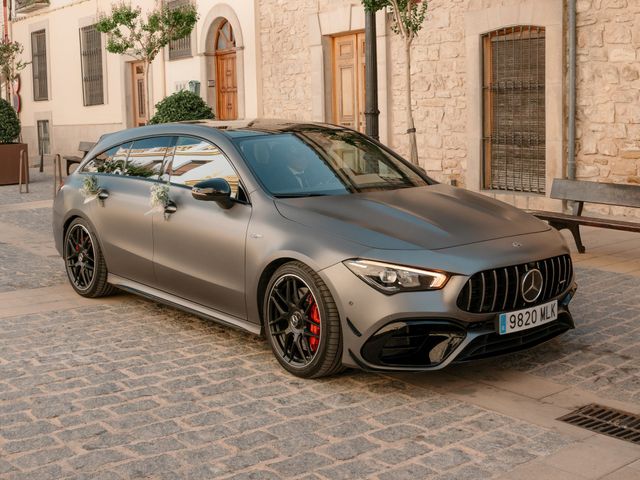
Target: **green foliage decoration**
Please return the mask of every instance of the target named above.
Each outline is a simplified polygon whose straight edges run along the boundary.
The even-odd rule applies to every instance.
[[[12,41],[8,38],[5,38],[0,41],[0,79],[5,84],[7,101],[10,101],[10,83],[16,79],[20,71],[24,69],[28,64],[30,62],[24,62],[16,58],[23,53],[23,47],[18,41]]]
[[[403,35],[408,34],[414,36],[422,29],[428,8],[428,0],[361,0],[365,10],[374,12],[387,7],[391,8],[393,12],[393,22],[391,26],[394,33]]]
[[[21,127],[20,121],[13,107],[4,99],[0,99],[0,144],[14,143],[19,136],[20,135]]]
[[[170,7],[160,3],[144,17],[141,7],[136,7],[123,3],[112,5],[111,15],[101,15],[96,25],[97,30],[107,35],[106,49],[111,53],[130,56],[144,62],[144,73],[146,80],[147,90],[146,95],[147,111],[151,112],[150,86],[148,79],[150,65],[159,53],[172,41],[178,40],[190,35],[198,20],[198,15],[196,7],[190,3],[176,7]]]
[[[184,121],[192,120],[213,119],[214,115],[211,108],[204,101],[199,95],[187,90],[182,90],[176,92],[160,101],[156,106],[156,114],[150,119],[150,124],[157,124]]]

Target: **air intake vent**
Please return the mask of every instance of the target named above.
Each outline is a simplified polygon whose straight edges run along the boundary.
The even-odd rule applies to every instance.
[[[640,445],[640,416],[626,412],[595,404],[590,404],[557,419],[558,420],[599,433]]]
[[[523,299],[521,289],[521,282],[526,272],[534,268],[541,272],[543,279],[542,291],[536,303],[542,303],[560,294],[568,289],[573,275],[572,261],[569,255],[563,255],[525,264],[515,265],[476,273],[467,281],[458,298],[457,305],[462,310],[473,313],[496,313],[531,306]]]

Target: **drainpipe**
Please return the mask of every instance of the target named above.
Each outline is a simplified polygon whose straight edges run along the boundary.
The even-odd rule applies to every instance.
[[[568,14],[569,26],[568,71],[568,96],[568,148],[567,177],[570,181],[576,179],[576,160],[575,156],[576,136],[576,43],[576,0],[569,0],[568,4],[569,12]]]
[[[8,9],[7,0],[3,0],[3,37],[4,39],[8,39]]]
[[[377,140],[379,139],[379,116],[378,101],[377,58],[376,11],[365,9],[365,69],[366,73],[365,102],[366,134]]]

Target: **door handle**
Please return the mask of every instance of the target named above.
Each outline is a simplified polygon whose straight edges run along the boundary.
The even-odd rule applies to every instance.
[[[109,193],[106,189],[100,188],[97,195],[99,200],[103,201],[107,199],[109,197]]]
[[[164,211],[165,215],[170,215],[176,212],[177,211],[177,207],[175,203],[174,202],[170,202],[165,206]]]
[[[164,211],[164,217],[165,221],[168,220],[171,215],[177,211],[177,207],[175,203],[171,201],[169,201],[169,203],[165,206]]]

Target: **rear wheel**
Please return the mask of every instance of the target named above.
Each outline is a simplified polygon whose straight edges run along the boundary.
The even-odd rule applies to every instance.
[[[82,296],[93,298],[105,296],[112,294],[115,288],[107,283],[108,272],[105,261],[96,238],[89,225],[84,219],[76,218],[69,226],[65,234],[64,243],[64,257],[68,279],[76,292]]]
[[[282,266],[275,272],[267,286],[263,309],[266,336],[279,363],[289,372],[299,377],[314,378],[331,375],[341,371],[342,340],[339,317],[336,305],[327,287],[314,270],[299,262],[291,262]]]

